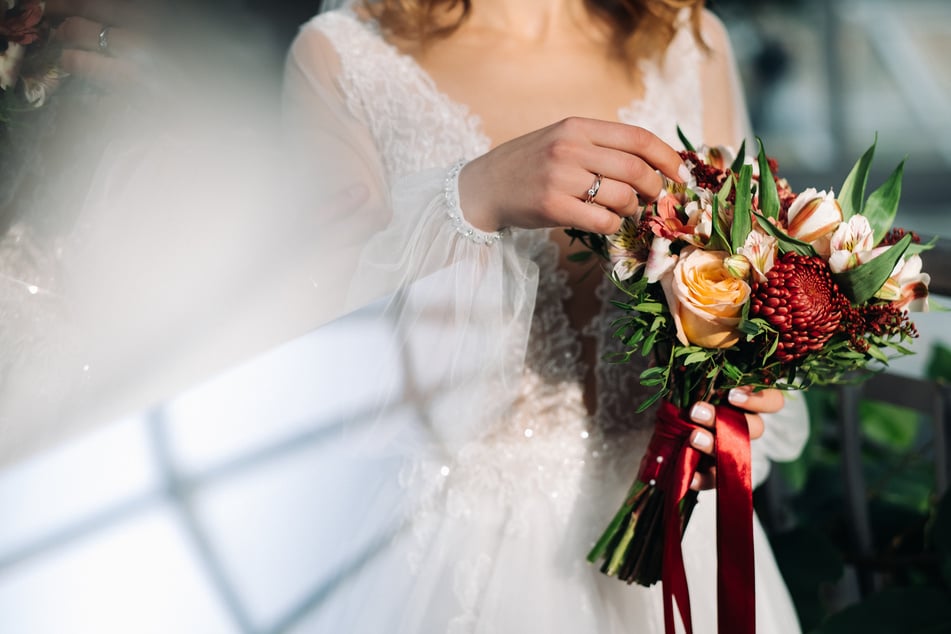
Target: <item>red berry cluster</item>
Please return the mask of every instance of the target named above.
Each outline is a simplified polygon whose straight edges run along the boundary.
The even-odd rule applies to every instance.
[[[726,178],[727,173],[714,166],[704,163],[702,159],[693,151],[686,150],[679,153],[682,159],[692,165],[691,171],[695,178],[699,187],[715,192],[719,190]]]
[[[869,344],[866,338],[869,334],[885,337],[903,335],[913,338],[918,337],[918,332],[914,324],[910,320],[906,311],[891,302],[882,302],[857,307],[849,306],[843,317],[844,330],[849,336],[851,345],[857,352],[867,352]]]
[[[906,231],[905,229],[896,227],[889,230],[883,238],[879,246],[889,246],[898,242],[906,235],[911,234],[913,243],[920,243],[922,238],[915,232]]]

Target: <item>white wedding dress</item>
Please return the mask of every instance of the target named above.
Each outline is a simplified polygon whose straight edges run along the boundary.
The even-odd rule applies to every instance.
[[[296,145],[295,168],[308,181],[328,228],[319,247],[333,256],[323,281],[328,302],[343,301],[352,309],[387,296],[386,313],[404,369],[400,376],[366,376],[389,387],[373,424],[354,431],[352,472],[339,478],[379,479],[354,504],[356,519],[327,518],[350,523],[351,540],[383,539],[374,557],[343,572],[341,583],[320,607],[314,631],[352,634],[663,633],[661,589],[631,586],[603,575],[584,558],[631,485],[651,427],[651,417],[632,413],[643,394],[637,383],[638,367],[597,362],[597,415],[591,416],[584,406],[580,336],[595,336],[604,352],[612,346],[607,282],[600,294],[602,313],[580,334],[570,324],[561,302],[570,292],[549,232],[520,230],[488,235],[467,225],[457,202],[457,164],[486,152],[491,144],[468,109],[442,94],[418,64],[382,39],[376,27],[345,9],[322,14],[304,26],[289,56],[286,96],[289,138]],[[701,54],[685,27],[672,42],[664,64],[644,65],[645,97],[618,112],[619,121],[646,127],[672,143],[678,123],[692,139],[703,139],[698,69]],[[683,541],[695,633],[716,632],[715,494],[703,493]],[[763,634],[798,632],[797,616],[759,524],[755,526],[757,631]],[[762,482],[770,459],[791,459],[802,449],[808,426],[802,400],[793,394],[782,412],[768,418],[765,436],[754,442],[754,480]],[[348,205],[323,204],[345,196]]]

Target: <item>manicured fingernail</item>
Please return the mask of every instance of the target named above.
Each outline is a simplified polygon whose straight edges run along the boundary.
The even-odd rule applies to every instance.
[[[685,164],[681,164],[681,165],[678,169],[678,176],[682,182],[687,182],[690,177],[690,172]]]
[[[712,436],[708,433],[698,430],[693,433],[691,443],[695,447],[702,450],[711,449],[713,442]]]
[[[695,473],[692,478],[690,486],[691,489],[699,489],[700,485],[700,475]]]
[[[662,188],[659,192],[656,198],[657,202],[663,199],[668,195],[667,191],[665,187],[662,187]]]
[[[731,403],[735,405],[741,405],[747,402],[749,398],[748,392],[739,388],[732,388],[729,393],[728,398]]]
[[[703,423],[712,421],[714,416],[713,408],[709,404],[700,402],[702,403],[697,403],[691,408],[690,418],[697,422]]]

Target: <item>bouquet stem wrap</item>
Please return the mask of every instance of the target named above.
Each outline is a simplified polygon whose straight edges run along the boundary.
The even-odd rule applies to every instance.
[[[697,428],[679,408],[664,400],[658,410],[655,429],[639,474],[626,501],[587,558],[592,561],[605,558],[601,570],[629,582],[649,586],[661,579],[663,586],[665,627],[668,634],[674,634],[674,599],[687,634],[692,634],[689,594],[681,546],[682,535],[696,501],[696,493],[690,489],[693,476],[704,455],[689,445],[690,434]],[[744,413],[727,405],[716,407],[717,471],[718,624],[720,633],[751,634],[755,633],[755,607],[752,524],[753,519],[749,435]]]

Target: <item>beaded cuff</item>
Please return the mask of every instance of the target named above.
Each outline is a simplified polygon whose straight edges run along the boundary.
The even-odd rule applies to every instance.
[[[454,228],[459,234],[477,244],[486,245],[491,245],[501,239],[505,230],[490,232],[483,231],[475,227],[465,220],[460,209],[458,181],[459,173],[467,161],[459,160],[447,173],[444,186],[444,195],[447,207],[447,214]]]

